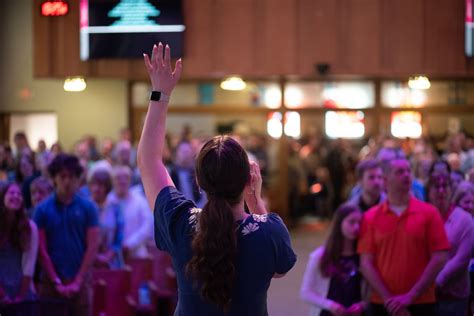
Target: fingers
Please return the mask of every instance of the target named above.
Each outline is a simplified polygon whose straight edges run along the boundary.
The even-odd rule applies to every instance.
[[[182,62],[181,58],[177,60],[175,65],[175,69],[173,73],[173,75],[176,81],[178,81],[180,79],[182,71]]]
[[[250,161],[250,168],[252,172],[255,172],[259,170],[259,168],[258,163],[254,161]]]
[[[158,46],[157,53],[157,60],[156,60],[158,68],[159,67],[163,67],[163,44],[160,42]]]
[[[156,44],[154,45],[153,46],[152,51],[151,62],[150,62],[154,70],[155,68],[156,70],[157,65],[156,60],[158,52],[158,49]]]
[[[153,67],[150,60],[149,56],[147,54],[143,54],[144,60],[145,65],[148,72],[150,75],[150,73],[153,69]]]
[[[390,300],[386,306],[386,308],[389,312],[389,313],[393,315],[398,313],[402,307],[397,301],[393,300],[391,302]]]
[[[257,179],[261,177],[261,173],[260,171],[259,164],[256,162],[252,161],[251,163],[250,161],[250,168],[251,174],[253,174],[256,178]]]
[[[164,58],[164,69],[169,72],[171,73],[171,61],[170,52],[170,48],[168,44],[167,43],[165,47]]]
[[[161,66],[163,67],[171,73],[171,57],[170,48],[167,43],[164,49],[164,58],[163,55],[163,45],[161,42],[157,45],[153,45],[152,55],[151,60],[147,54],[143,54],[144,60],[146,66],[149,71],[157,69]],[[182,69],[182,60],[181,58],[176,61],[175,65],[175,69],[173,73],[176,80],[180,80]]]
[[[255,171],[259,176],[261,175],[260,171],[260,167],[258,163],[256,162],[254,162],[254,167]]]

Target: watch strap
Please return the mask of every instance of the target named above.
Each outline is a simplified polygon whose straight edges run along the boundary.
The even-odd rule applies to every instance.
[[[162,101],[167,102],[170,100],[170,96],[160,91],[151,91],[150,96],[150,100],[153,101]]]

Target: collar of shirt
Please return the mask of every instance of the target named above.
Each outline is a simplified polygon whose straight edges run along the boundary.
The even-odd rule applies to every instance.
[[[383,202],[382,207],[382,211],[387,214],[392,214],[396,216],[403,217],[407,216],[409,213],[413,213],[414,211],[413,207],[414,199],[411,195],[410,197],[406,209],[400,213],[400,215],[390,209],[388,198]]]
[[[61,206],[69,206],[77,202],[78,196],[77,191],[75,194],[74,192],[73,198],[72,198],[70,203],[66,204],[65,204],[61,201],[59,199],[56,192],[54,192],[53,195],[54,201],[56,205]]]

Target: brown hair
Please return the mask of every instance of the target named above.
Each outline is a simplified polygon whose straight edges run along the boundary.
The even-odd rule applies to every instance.
[[[237,252],[236,235],[235,231],[236,225],[231,208],[242,200],[243,191],[250,178],[250,168],[247,155],[243,148],[233,139],[227,136],[216,136],[205,144],[198,155],[196,165],[196,174],[199,185],[207,193],[208,201],[199,216],[197,228],[192,243],[193,256],[187,265],[187,271],[193,278],[195,282],[200,288],[200,293],[203,299],[215,304],[224,311],[228,310],[230,306],[235,276],[235,259]]]
[[[44,188],[48,193],[52,193],[54,190],[54,186],[50,179],[47,178],[43,176],[40,176],[31,182],[30,187],[30,191],[33,191],[38,188]]]
[[[377,160],[373,159],[367,159],[361,161],[357,164],[356,171],[357,178],[360,180],[363,178],[365,172],[376,168],[381,168],[381,166],[379,162]]]
[[[345,238],[342,232],[342,222],[346,217],[354,212],[362,212],[355,204],[347,203],[340,206],[335,212],[333,226],[330,234],[326,242],[324,252],[321,258],[320,265],[320,270],[323,276],[327,277],[331,277],[338,273],[340,269],[338,265],[342,254],[344,239]],[[356,245],[356,240],[355,239],[353,247],[355,251]]]
[[[87,181],[89,185],[96,183],[105,187],[106,191],[106,193],[109,193],[112,189],[112,179],[111,172],[104,168],[98,168],[94,170],[88,176],[88,181]]]
[[[16,186],[20,188],[17,183],[10,183],[1,189],[0,196],[0,246],[4,246],[8,241],[16,248],[22,251],[26,251],[30,247],[31,229],[28,217],[27,217],[23,202],[19,210],[7,210],[4,200],[5,200],[5,196],[8,191],[12,186]],[[6,212],[14,211],[15,213],[14,219],[12,223],[7,223]],[[9,231],[7,227],[9,224],[13,228]]]

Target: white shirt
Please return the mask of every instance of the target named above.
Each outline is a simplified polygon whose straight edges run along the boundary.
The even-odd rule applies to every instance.
[[[124,217],[124,233],[123,246],[128,248],[132,251],[130,254],[132,258],[143,258],[148,256],[148,251],[146,247],[147,243],[153,238],[153,215],[145,198],[139,194],[129,192],[126,198],[122,199],[118,198],[114,191],[112,191],[107,198],[107,204],[112,203],[119,203]],[[106,207],[106,211],[111,211],[114,209]]]

